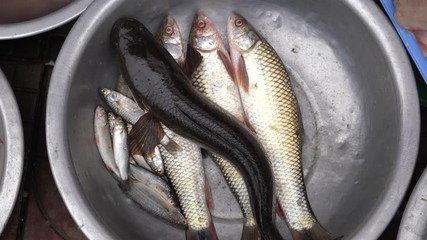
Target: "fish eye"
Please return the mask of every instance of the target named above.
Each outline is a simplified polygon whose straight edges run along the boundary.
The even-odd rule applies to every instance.
[[[204,28],[206,26],[206,22],[203,20],[198,20],[197,25],[199,28]]]
[[[235,22],[235,26],[240,27],[243,25],[243,20],[241,19],[236,19]]]
[[[166,33],[171,35],[173,32],[173,28],[169,26],[170,27],[167,27],[165,31],[166,31]]]

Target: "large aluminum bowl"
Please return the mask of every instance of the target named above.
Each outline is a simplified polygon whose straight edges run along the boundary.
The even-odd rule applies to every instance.
[[[80,15],[88,6],[93,0],[75,0],[63,7],[46,15],[33,19],[25,21],[15,23],[5,24],[0,24],[0,40],[9,39],[15,39],[30,36],[44,32],[53,29],[66,23],[70,21]]]
[[[0,69],[0,233],[2,232],[14,207],[18,194],[22,175],[24,159],[24,139],[21,120],[17,104],[15,98],[7,80]]]
[[[397,240],[423,240],[427,239],[427,168],[421,176],[418,181],[410,197],[400,224]]]
[[[48,98],[46,126],[49,157],[55,180],[67,206],[77,223],[90,239],[184,239],[184,232],[167,225],[149,215],[124,196],[117,184],[103,167],[94,139],[93,126],[94,108],[103,102],[97,93],[100,87],[114,88],[118,75],[118,64],[109,42],[109,35],[113,23],[120,17],[136,17],[154,31],[167,11],[178,20],[184,36],[188,36],[193,14],[198,9],[204,10],[213,20],[220,31],[224,33],[228,14],[232,10],[238,11],[249,20],[274,47],[289,69],[301,109],[304,129],[303,162],[309,199],[320,222],[335,236],[344,235],[344,239],[376,239],[382,232],[394,214],[407,188],[413,169],[418,146],[419,128],[419,109],[413,75],[405,52],[396,34],[383,14],[372,1],[335,0],[265,1],[207,1],[185,0],[167,1],[127,0],[94,1],[80,18],[71,31],[58,58],[52,77]],[[220,239],[240,239],[241,221],[238,207],[214,166],[207,163],[208,174],[212,184],[215,206],[213,214]],[[280,229],[290,239],[283,222],[279,222]]]

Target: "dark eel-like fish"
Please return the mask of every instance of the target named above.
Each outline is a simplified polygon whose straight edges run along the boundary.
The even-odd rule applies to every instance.
[[[115,22],[111,32],[111,42],[118,55],[125,80],[129,86],[133,96],[139,105],[149,111],[134,127],[134,132],[129,138],[133,137],[137,142],[146,144],[151,141],[160,141],[164,134],[156,121],[160,121],[174,132],[196,142],[205,148],[226,158],[239,170],[247,184],[253,211],[263,239],[283,239],[275,226],[273,214],[273,183],[272,174],[266,154],[254,135],[247,130],[238,120],[214,104],[192,87],[190,79],[186,75],[165,48],[160,45],[146,27],[135,19],[120,19]],[[194,57],[186,57],[197,62],[198,56],[200,61],[200,56],[194,53]],[[152,137],[153,133],[157,133],[158,137]]]

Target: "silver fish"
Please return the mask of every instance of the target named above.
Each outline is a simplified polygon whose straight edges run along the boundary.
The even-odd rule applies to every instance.
[[[217,239],[216,233],[213,224],[208,206],[206,191],[206,182],[202,160],[202,154],[198,145],[176,134],[173,139],[182,149],[173,153],[170,152],[161,145],[159,148],[161,152],[165,168],[165,172],[178,198],[180,207],[184,216],[187,221],[188,229],[186,233],[188,239],[204,239],[200,236],[210,236],[206,239]]]
[[[113,147],[114,157],[115,161],[120,173],[120,179],[124,181],[128,181],[128,174],[129,156],[129,152],[127,144],[127,132],[126,127],[121,117],[115,117],[112,113],[109,117],[110,129],[112,129],[112,133]]]
[[[165,128],[165,133],[174,141],[179,145],[181,149],[175,152],[170,152],[162,146],[159,147],[162,155],[166,174],[174,189],[177,195],[181,209],[188,223],[187,239],[217,239],[217,237],[208,206],[206,191],[208,190],[202,163],[202,156],[200,147],[196,144],[178,135]],[[157,39],[169,52],[182,68],[185,64],[185,55],[183,51],[183,43],[177,23],[171,16],[166,16],[158,30]]]
[[[129,172],[130,178],[129,189],[125,191],[126,194],[148,212],[174,225],[185,227],[186,225],[186,221],[179,208],[178,205],[174,199],[173,193],[168,183],[156,175],[144,169],[131,164],[129,167]]]
[[[147,112],[143,110],[132,99],[124,95],[119,92],[105,88],[101,88],[100,92],[107,104],[113,111],[119,115],[127,122],[133,125],[139,120],[142,115]]]
[[[164,174],[164,165],[162,157],[160,152],[159,147],[156,146],[154,149],[154,153],[153,156],[149,156],[145,158],[146,162],[155,173],[161,176]]]
[[[275,183],[275,188],[279,202],[284,211],[285,216],[294,239],[331,239],[330,234],[319,224],[312,211],[306,193],[303,176],[301,160],[301,141],[299,133],[301,129],[298,108],[297,100],[284,65],[275,51],[267,41],[259,35],[249,23],[241,16],[233,12],[228,19],[228,39],[230,46],[231,57],[236,71],[235,75],[240,87],[240,93],[244,107],[250,122],[266,151],[271,162]]]
[[[145,159],[142,155],[136,154],[132,154],[130,157],[132,161],[134,161],[137,165],[146,169],[150,171],[152,171],[151,167],[150,167]]]
[[[189,40],[190,45],[196,49],[203,57],[200,66],[196,69],[191,78],[193,86],[204,94],[211,100],[243,122],[243,110],[239,96],[238,88],[230,75],[231,70],[227,71],[226,64],[231,68],[231,62],[227,51],[224,46],[220,35],[213,23],[203,12],[199,11],[195,16],[191,30]],[[209,154],[221,171],[233,194],[237,200],[241,208],[242,213],[245,219],[244,226],[242,233],[242,239],[256,239],[260,238],[257,228],[256,222],[251,208],[249,196],[246,186],[242,176],[233,165],[221,157],[215,154]]]
[[[108,170],[114,173],[118,177],[120,177],[120,173],[114,160],[113,145],[110,133],[109,126],[108,118],[106,112],[102,106],[97,106],[95,113],[94,125],[95,135],[95,139],[99,152],[104,163]]]
[[[109,107],[111,108],[126,121],[131,124],[135,124],[146,112],[139,107],[133,100],[116,91],[104,88],[99,91],[104,98]],[[149,156],[145,157],[147,163],[154,172],[162,176],[164,172],[164,167],[162,161],[158,148],[156,146],[153,156]],[[166,134],[160,143],[166,146],[170,145],[171,141],[169,137]],[[143,165],[140,161],[142,156],[138,154],[132,154],[134,155],[138,155],[135,160]],[[128,126],[128,132],[132,127]]]

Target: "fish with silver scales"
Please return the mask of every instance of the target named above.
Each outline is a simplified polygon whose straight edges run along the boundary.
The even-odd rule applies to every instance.
[[[274,224],[272,207],[273,197],[273,182],[267,158],[262,148],[253,135],[233,117],[226,113],[196,91],[189,83],[189,79],[166,50],[156,42],[152,34],[138,21],[131,19],[118,19],[114,25],[111,34],[112,45],[116,49],[122,68],[124,78],[128,84],[137,103],[148,111],[151,116],[147,116],[144,126],[157,134],[156,138],[147,140],[159,142],[164,133],[161,129],[159,121],[181,136],[191,139],[204,147],[229,159],[239,170],[246,181],[254,214],[262,236],[266,239],[282,239]],[[140,141],[147,141],[142,133],[135,141],[138,146]],[[135,130],[143,133],[148,129],[139,129]],[[152,151],[150,148],[145,151]]]

